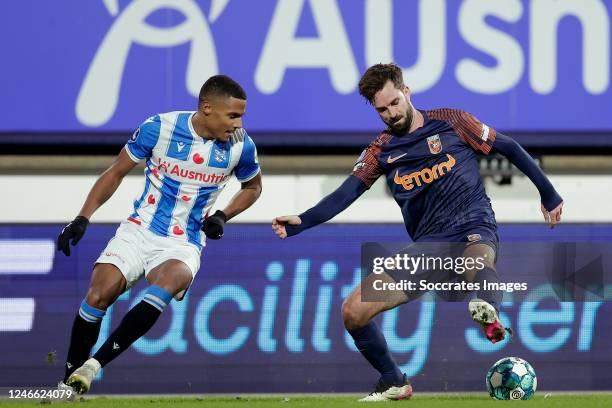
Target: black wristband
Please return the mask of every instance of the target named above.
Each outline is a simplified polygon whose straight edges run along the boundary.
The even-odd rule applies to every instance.
[[[72,220],[77,224],[87,227],[89,223],[89,220],[85,217],[80,215],[74,218],[76,219]]]
[[[212,216],[219,217],[222,219],[224,223],[227,222],[227,218],[226,214],[222,211],[221,210],[217,210]]]

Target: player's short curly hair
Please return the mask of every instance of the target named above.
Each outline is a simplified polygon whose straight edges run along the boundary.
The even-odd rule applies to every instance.
[[[246,93],[242,87],[234,80],[228,76],[224,75],[216,75],[209,78],[202,86],[199,95],[199,102],[201,103],[206,99],[215,96],[234,97],[234,98],[246,100],[247,98]]]
[[[359,93],[371,104],[376,93],[382,89],[389,80],[393,82],[394,86],[398,89],[403,89],[405,85],[403,79],[402,69],[397,64],[391,63],[387,64],[376,64],[367,69],[359,81]]]

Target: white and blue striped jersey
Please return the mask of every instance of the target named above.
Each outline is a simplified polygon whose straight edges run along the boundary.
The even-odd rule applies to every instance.
[[[146,159],[144,189],[134,202],[134,210],[128,220],[148,229],[158,235],[189,242],[201,249],[205,243],[205,236],[200,230],[203,221],[232,174],[241,182],[245,182],[256,176],[260,171],[255,144],[243,128],[239,129],[234,132],[228,142],[204,139],[196,134],[190,119],[196,113],[179,111],[159,114],[148,119],[139,126],[125,147],[128,154],[136,163]]]

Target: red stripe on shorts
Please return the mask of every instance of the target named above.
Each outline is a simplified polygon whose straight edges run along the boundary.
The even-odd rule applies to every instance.
[[[132,222],[138,225],[141,225],[141,221],[135,219],[131,217],[128,217],[127,220]]]

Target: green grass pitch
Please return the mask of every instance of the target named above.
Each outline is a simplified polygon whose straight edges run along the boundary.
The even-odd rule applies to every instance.
[[[356,401],[361,396],[335,396],[331,394],[327,396],[308,396],[304,395],[294,396],[252,396],[222,397],[218,396],[186,397],[158,397],[154,396],[133,398],[123,397],[88,397],[79,401],[42,403],[38,401],[30,401],[0,400],[0,407],[44,407],[48,406],[80,408],[96,408],[100,407],[135,408],[147,407],[152,408],[188,408],[219,407],[223,408],[238,407],[242,408],[251,407],[265,408],[270,407],[330,407],[334,408],[359,406]],[[421,407],[464,407],[468,408],[487,407],[508,403],[499,401],[495,401],[484,395],[465,395],[417,394],[410,400],[406,401],[392,402],[393,406],[404,406],[417,405]],[[612,407],[612,394],[571,394],[553,393],[545,398],[545,393],[539,393],[531,400],[519,403],[535,407],[574,407],[578,406],[589,407]]]

